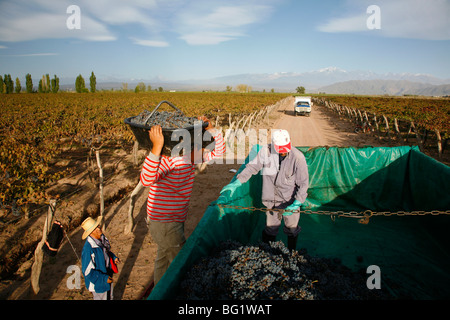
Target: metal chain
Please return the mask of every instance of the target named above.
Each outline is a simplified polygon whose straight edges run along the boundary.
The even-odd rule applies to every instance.
[[[386,211],[377,211],[367,210],[359,212],[357,211],[336,211],[316,210],[318,211],[310,210],[299,210],[300,214],[310,214],[329,215],[332,221],[334,221],[336,217],[355,218],[360,219],[358,223],[368,224],[370,218],[374,216],[420,216],[431,215],[435,216],[440,215],[450,215],[450,210],[440,211],[441,210],[423,211],[398,211],[394,212]],[[264,208],[260,208],[252,206],[240,206],[225,204],[216,204],[215,205],[221,208],[252,211],[265,211],[269,210],[283,214],[287,212],[291,213],[291,211],[284,209],[273,208],[273,209]]]

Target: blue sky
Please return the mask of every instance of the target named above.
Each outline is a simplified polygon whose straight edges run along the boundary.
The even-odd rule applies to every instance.
[[[446,79],[450,78],[450,0],[325,0],[315,1],[285,0],[130,0],[0,0],[0,73],[24,79],[26,73],[30,73],[35,83],[44,74],[57,75],[61,79],[74,78],[80,73],[87,79],[93,70],[98,81],[164,78],[168,80],[202,79],[244,73],[306,72],[332,66],[351,71],[356,70],[372,71],[378,73],[423,73]],[[371,4],[379,7],[380,29],[369,29],[366,22],[375,13],[366,11]],[[80,9],[78,29],[68,29],[67,21],[75,23],[71,18],[75,12],[67,9],[74,4]]]

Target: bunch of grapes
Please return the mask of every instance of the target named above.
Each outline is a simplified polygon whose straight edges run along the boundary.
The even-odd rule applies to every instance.
[[[313,257],[296,251],[289,251],[282,242],[261,243],[255,246],[249,245],[245,246],[233,240],[228,240],[221,243],[219,247],[209,256],[201,259],[186,275],[181,284],[178,299],[199,300],[311,300],[334,299],[386,299],[387,295],[379,290],[369,290],[366,285],[367,274],[353,272],[348,268],[342,265],[338,259],[329,259]]]
[[[136,124],[143,125],[150,127],[155,125],[159,125],[165,129],[173,129],[184,128],[188,127],[193,126],[195,121],[199,121],[194,117],[187,117],[181,112],[177,111],[173,112],[163,111],[162,112],[156,111],[154,113],[149,119],[151,113],[146,110],[136,116],[130,119],[131,122]]]

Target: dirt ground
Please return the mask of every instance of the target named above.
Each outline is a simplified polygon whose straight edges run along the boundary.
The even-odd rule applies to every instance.
[[[119,271],[114,278],[114,300],[140,300],[152,282],[154,261],[156,254],[156,246],[148,232],[145,221],[147,189],[143,189],[138,196],[134,210],[135,226],[131,234],[124,233],[127,220],[130,200],[129,196],[134,187],[138,183],[140,168],[133,165],[132,155],[122,150],[114,150],[108,158],[103,159],[106,173],[112,172],[105,181],[105,199],[110,199],[105,208],[106,235],[110,239],[113,252],[120,258]],[[34,259],[31,253],[15,273],[13,278],[0,281],[0,299],[91,300],[93,295],[85,289],[83,277],[70,270],[81,270],[81,252],[84,242],[81,238],[82,232],[81,226],[68,233],[69,241],[65,238],[56,257],[45,256],[40,279],[40,292],[36,295],[30,290],[30,270]],[[362,146],[367,145],[378,146],[395,145],[395,141],[387,143],[369,135],[353,133],[353,125],[323,107],[315,106],[310,117],[300,116],[295,117],[292,110],[293,100],[288,99],[273,112],[268,123],[263,124],[268,128],[280,128],[289,130],[294,146]],[[240,164],[218,164],[208,165],[206,171],[196,175],[185,228],[186,238],[192,233],[210,203],[218,198],[220,191],[231,179],[235,173],[229,170],[239,168]],[[90,205],[95,215],[98,201],[98,191],[91,187],[89,191],[82,191],[66,199],[63,206],[57,208],[55,219],[64,221],[64,213],[70,211],[83,211]],[[69,193],[71,187],[90,184],[84,166],[87,158],[80,157],[79,163],[70,163],[81,168],[70,177],[61,180],[54,188],[54,192]],[[35,228],[37,232],[42,232],[44,217],[27,222],[22,228]],[[80,288],[75,287],[77,277],[81,281]],[[145,157],[145,151],[141,150],[140,156]]]

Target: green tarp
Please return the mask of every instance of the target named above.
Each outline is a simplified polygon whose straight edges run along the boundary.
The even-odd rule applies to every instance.
[[[450,243],[449,238],[450,216],[445,214],[418,216],[373,216],[368,224],[360,224],[357,219],[342,217],[332,220],[328,214],[319,214],[324,211],[363,212],[367,210],[381,212],[450,210],[450,168],[421,153],[418,147],[406,147],[376,148],[371,147],[357,148],[322,147],[318,148],[298,147],[304,154],[308,165],[310,180],[307,200],[301,208],[309,213],[302,214],[300,220],[301,231],[297,248],[307,248],[309,254],[324,257],[341,259],[342,263],[355,270],[366,270],[369,265],[376,265],[380,268],[382,285],[389,289],[395,297],[419,299],[450,299]],[[161,280],[152,291],[148,299],[176,299],[180,282],[185,274],[196,261],[205,256],[223,240],[233,239],[245,244],[257,244],[261,239],[261,232],[265,225],[265,211],[227,208],[220,208],[220,204],[261,208],[261,175],[255,175],[230,198],[228,193],[223,194],[209,206],[200,222]],[[245,162],[249,162],[255,156],[260,146],[254,146]],[[277,239],[287,242],[281,228]]]

